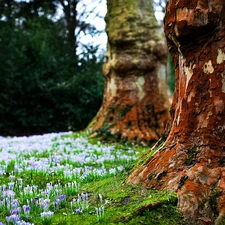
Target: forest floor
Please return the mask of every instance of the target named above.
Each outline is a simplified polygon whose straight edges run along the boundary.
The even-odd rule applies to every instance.
[[[109,144],[103,143],[95,139],[88,139],[88,134],[84,132],[78,133],[66,132],[68,133],[56,133],[26,137],[0,137],[0,224],[38,224],[73,225],[116,224],[171,225],[178,225],[184,223],[177,209],[177,197],[175,193],[164,191],[158,191],[151,189],[145,189],[140,186],[135,186],[126,183],[126,179],[134,166],[138,158],[150,149],[130,144]]]

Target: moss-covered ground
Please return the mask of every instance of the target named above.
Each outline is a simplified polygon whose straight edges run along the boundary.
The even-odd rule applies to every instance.
[[[120,225],[124,224],[133,225],[141,224],[146,225],[179,225],[184,224],[182,219],[177,209],[177,197],[175,193],[164,191],[158,191],[141,187],[126,183],[126,178],[135,166],[138,158],[145,153],[145,157],[151,155],[151,151],[144,147],[118,143],[107,144],[99,142],[97,139],[87,139],[88,135],[84,133],[76,133],[53,138],[49,141],[44,141],[44,136],[22,145],[18,142],[25,139],[11,139],[2,139],[6,142],[1,147],[0,155],[8,153],[11,158],[15,153],[16,157],[13,159],[0,161],[0,224],[18,224],[11,221],[7,223],[7,218],[13,215],[20,215],[20,221],[27,221],[23,224],[47,225],[49,224],[56,225],[96,225],[94,224]],[[44,212],[51,212],[55,215],[45,218],[40,215]],[[13,197],[14,201],[5,195],[10,194],[9,189],[16,193]],[[29,206],[29,212],[24,212],[24,206]],[[21,208],[16,213],[9,210]],[[43,141],[38,145],[34,142],[39,140]],[[28,149],[32,145],[33,149]],[[137,161],[140,164],[142,160]]]

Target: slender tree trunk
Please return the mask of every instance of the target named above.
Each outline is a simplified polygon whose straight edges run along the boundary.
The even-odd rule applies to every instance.
[[[158,189],[168,189],[178,192],[178,207],[186,219],[187,224],[218,224],[221,219],[225,214],[225,27],[225,1],[219,0],[203,0],[199,1],[179,0],[170,0],[167,9],[165,20],[165,33],[168,40],[168,45],[176,67],[176,86],[171,110],[173,118],[173,122],[171,131],[163,147],[160,149],[142,165],[129,176],[128,181],[135,184],[142,183],[148,187],[154,187]]]
[[[126,0],[122,1],[114,0],[108,0],[107,3],[108,12],[106,18],[108,41],[106,61],[103,67],[103,71],[105,82],[104,97],[102,106],[98,113],[89,126],[93,133],[104,138],[110,137],[110,139],[114,138],[120,140],[131,140],[141,142],[150,143],[157,140],[164,130],[168,119],[168,109],[169,103],[167,95],[165,80],[165,67],[167,55],[167,50],[161,30],[155,18],[151,0]]]
[[[67,25],[68,34],[67,35],[68,39],[68,43],[70,44],[72,51],[72,58],[73,56],[76,60],[77,58],[77,51],[76,53],[77,45],[77,39],[75,33],[75,29],[76,29],[78,25],[77,16],[77,8],[78,0],[71,0],[67,1],[67,4],[64,3],[64,0],[59,0],[59,1],[63,8],[64,14],[65,12],[65,17]]]

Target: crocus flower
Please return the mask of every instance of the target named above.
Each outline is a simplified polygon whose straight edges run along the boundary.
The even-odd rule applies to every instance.
[[[83,202],[84,201],[88,201],[88,194],[86,193],[82,193],[81,195],[82,197]]]
[[[22,220],[23,221],[18,221],[16,225],[35,225],[30,223],[31,222],[26,222]]]
[[[24,214],[29,214],[30,212],[30,206],[28,205],[23,205],[23,208]]]
[[[77,208],[76,211],[76,213],[81,214],[82,212],[83,211],[79,208]]]
[[[20,217],[19,215],[15,214],[14,214],[10,216],[6,216],[6,219],[9,224],[11,222],[15,224],[19,221]]]
[[[16,208],[20,206],[20,203],[18,199],[13,199],[11,202],[11,206],[14,208]]]
[[[62,200],[66,199],[66,195],[62,194],[60,196],[61,201]]]
[[[14,199],[15,193],[15,192],[11,190],[7,190],[3,192],[2,197],[3,199],[7,197],[12,199],[13,197]]]
[[[41,209],[42,207],[44,211],[47,211],[49,206],[50,200],[51,199],[42,199],[40,202]]]
[[[46,212],[42,212],[41,215],[41,216],[43,219],[46,218],[52,217],[54,214],[54,212],[50,211]]]

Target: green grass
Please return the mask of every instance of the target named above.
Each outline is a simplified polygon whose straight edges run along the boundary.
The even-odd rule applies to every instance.
[[[149,157],[152,153],[151,151],[147,152],[148,148],[137,146],[115,143],[110,154],[116,156],[114,161],[107,159],[102,163],[106,169],[114,168],[123,164],[124,170],[119,171],[115,174],[96,175],[95,173],[91,173],[82,180],[79,176],[69,177],[64,176],[64,169],[53,172],[49,171],[43,171],[29,170],[21,172],[14,172],[16,160],[12,160],[8,163],[0,162],[0,165],[5,166],[6,170],[0,177],[0,186],[4,184],[7,185],[11,180],[10,176],[15,175],[14,181],[22,177],[24,186],[30,186],[37,185],[39,189],[44,189],[49,185],[59,185],[66,196],[66,200],[56,207],[54,204],[55,188],[49,196],[51,202],[49,205],[49,210],[54,211],[54,216],[45,221],[40,217],[41,209],[31,204],[31,211],[29,215],[21,214],[21,219],[36,225],[48,224],[57,225],[93,225],[97,224],[104,225],[120,225],[124,224],[133,225],[141,224],[146,225],[182,225],[183,221],[177,209],[177,197],[175,193],[144,188],[139,185],[135,186],[131,184],[126,183],[126,179],[135,166],[136,160],[132,160],[128,161],[124,158],[122,158],[123,154],[132,156],[134,154],[139,157],[146,153],[144,158]],[[60,153],[59,148],[60,144],[55,143],[51,149],[43,152],[35,151],[25,155],[25,159],[30,159],[31,156],[40,161],[53,155],[56,150]],[[93,161],[85,162],[82,165],[68,158],[62,158],[58,165],[70,165],[72,169],[81,166],[99,169],[102,165],[98,162]],[[20,193],[19,185],[15,188],[21,206],[25,204],[32,199],[36,200],[41,197],[40,194],[33,193],[29,194]],[[89,139],[85,145],[87,148],[89,143],[97,148],[90,153],[100,158],[103,154],[104,145],[96,139]],[[70,150],[62,149],[62,154],[67,153],[75,155],[83,152],[83,149],[79,149],[71,150],[72,144],[68,141],[66,144]],[[7,224],[5,217],[9,215],[9,211],[6,207],[2,207],[0,211],[0,222]],[[78,202],[77,200],[82,193],[88,193],[88,207],[81,206],[84,202]],[[65,139],[70,137],[77,138],[81,137],[86,138],[88,134],[82,133],[76,133],[71,135],[63,135]],[[97,216],[96,212],[96,208],[100,208],[104,206],[104,214]],[[75,210],[79,205],[83,210],[82,214],[76,213]],[[71,188],[68,185],[76,180],[77,188]],[[72,211],[71,206],[73,199],[76,199],[75,204]],[[142,162],[143,158],[138,161],[139,166]],[[0,198],[2,193],[0,188]]]
[[[105,179],[97,182],[91,187],[87,183],[85,186],[86,190],[88,190],[94,193],[99,192],[109,201],[106,211],[105,216],[102,222],[110,224],[155,224],[156,220],[157,220],[157,224],[180,224],[181,219],[179,213],[177,212],[176,205],[177,199],[174,193],[163,192],[159,192],[155,190],[150,190],[144,189],[139,186],[134,186],[125,182],[127,175],[123,173],[123,176],[119,175],[115,177]],[[171,217],[171,212],[175,216]],[[156,206],[153,205],[157,202]],[[156,218],[161,218],[159,220]]]
[[[88,193],[89,195],[90,206],[88,210],[82,214],[72,215],[66,208],[62,207],[55,215],[50,224],[81,224],[85,225],[96,224],[127,224],[134,225],[138,224],[161,225],[174,225],[182,224],[181,219],[176,207],[177,198],[175,194],[163,191],[159,192],[155,190],[147,190],[137,186],[133,186],[125,182],[126,175],[124,173],[123,176],[119,175],[113,177],[102,179],[98,181],[89,182],[82,185],[81,190]],[[104,202],[106,200],[104,217],[99,222],[97,219],[95,213],[95,206],[98,206],[98,194],[102,194]],[[31,218],[37,224],[43,224],[42,220],[35,220]]]
[[[96,219],[94,207],[90,207],[88,211],[81,215],[73,215],[61,216],[65,209],[61,209],[61,213],[58,213],[52,222],[52,224],[82,224],[86,225],[93,224],[133,224],[131,225],[140,224],[175,225],[182,224],[181,219],[176,207],[177,198],[175,194],[163,191],[159,192],[155,190],[147,190],[137,186],[133,186],[125,182],[126,175],[124,173],[123,176],[119,175],[113,177],[102,179],[98,181],[90,182],[82,185],[83,192],[89,193],[90,198],[89,200],[91,205],[98,206],[98,194],[102,194],[104,200],[106,201],[104,217],[99,221]]]

